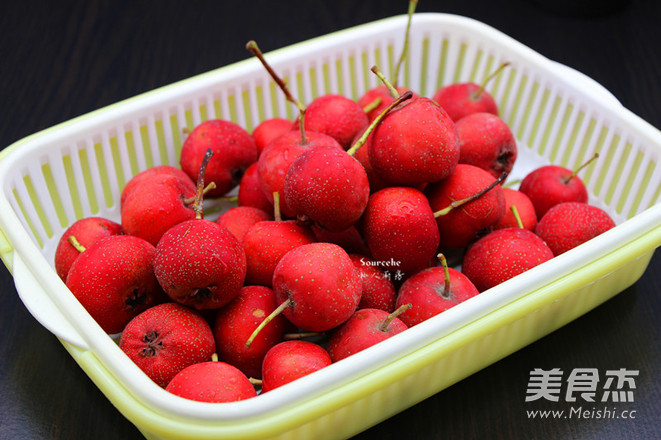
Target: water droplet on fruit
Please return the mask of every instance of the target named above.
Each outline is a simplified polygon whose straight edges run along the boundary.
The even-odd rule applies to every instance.
[[[416,209],[416,208],[412,203],[405,201],[403,201],[399,203],[397,212],[392,213],[396,216],[402,217],[404,218],[409,216],[415,213]]]

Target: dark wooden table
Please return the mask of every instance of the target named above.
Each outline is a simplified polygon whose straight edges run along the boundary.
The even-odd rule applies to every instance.
[[[44,2],[25,0],[4,5],[0,18],[0,148],[31,133],[123,99],[247,57],[244,42],[254,38],[267,51],[342,28],[406,12],[406,1],[354,1],[150,2],[72,1]],[[446,390],[357,436],[361,439],[442,438],[540,438],[622,439],[661,438],[661,281],[661,254],[657,253],[644,276],[634,286],[569,325]],[[661,129],[661,4],[653,0],[596,2],[578,0],[553,2],[520,0],[499,1],[471,0],[436,2],[422,0],[417,10],[458,13],[486,22],[552,59],[582,71],[607,87],[625,106]],[[141,434],[109,403],[66,352],[55,337],[33,319],[18,298],[9,271],[0,268],[0,439],[138,439]],[[569,410],[569,402],[525,403],[530,371],[536,368],[569,371],[585,368],[606,372],[623,368],[640,372],[635,379],[634,401],[616,405],[618,410],[626,411],[627,419],[605,415],[578,420],[529,418],[528,409]],[[554,4],[555,10],[545,8],[544,3]]]

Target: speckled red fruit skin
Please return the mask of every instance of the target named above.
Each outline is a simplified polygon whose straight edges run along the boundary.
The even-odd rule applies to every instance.
[[[392,103],[395,99],[391,94],[389,90],[386,86],[382,85],[369,90],[357,101],[359,106],[364,109],[364,108],[372,103],[375,99],[380,98],[380,104],[372,110],[367,113],[368,118],[371,123],[378,115],[384,111],[386,107]],[[408,91],[412,91],[408,88],[399,86],[396,89],[400,96]],[[416,93],[413,93],[412,99],[419,97]]]
[[[229,209],[219,216],[217,222],[221,225],[225,227],[240,241],[248,230],[255,224],[262,221],[272,220],[272,215],[268,212],[257,208],[245,206],[237,206]]]
[[[273,289],[262,286],[244,286],[237,297],[227,305],[219,309],[214,321],[213,330],[219,360],[226,362],[238,368],[249,377],[260,378],[263,358],[271,347],[282,341],[284,333],[288,327],[288,323],[283,315],[278,315],[266,325],[248,347],[244,345],[258,325],[278,307]]]
[[[375,261],[365,255],[357,254],[349,254],[350,257],[358,273],[362,283],[362,294],[360,302],[358,306],[359,309],[368,308],[373,308],[383,310],[389,313],[394,311],[397,294],[397,291],[392,280],[393,274],[392,268],[388,267],[381,268],[377,266]]]
[[[489,172],[494,178],[498,178],[503,172],[510,173],[517,159],[518,151],[516,140],[508,124],[496,115],[484,112],[469,114],[455,122],[456,127],[459,138],[460,152],[459,163],[475,165]]]
[[[133,176],[126,184],[122,191],[120,198],[120,207],[124,202],[125,198],[131,193],[134,187],[142,185],[144,181],[148,181],[155,175],[169,175],[177,178],[185,182],[191,182],[194,186],[194,182],[182,169],[167,165],[159,165],[157,166],[151,167]]]
[[[370,192],[368,179],[364,169],[357,160],[345,152],[329,146],[320,146],[302,153],[292,164],[285,179],[284,194],[285,202],[297,217],[309,219],[323,228],[338,232],[349,228],[359,220],[367,204]]]
[[[555,165],[547,165],[538,168],[532,171],[524,177],[519,186],[519,190],[527,195],[533,203],[536,213],[538,219],[541,219],[550,208],[559,203],[568,202],[573,202],[588,203],[588,195],[587,190],[582,180],[577,175],[570,179],[567,184],[567,180],[573,173],[573,171],[563,167]]]
[[[151,175],[148,179],[144,178],[127,194],[121,206],[121,222],[124,233],[142,238],[155,246],[166,231],[176,224],[195,218],[195,212],[192,206],[184,204],[184,199],[195,197],[195,185],[191,179],[182,179],[173,175],[160,173]]]
[[[535,233],[541,237],[551,249],[556,257],[615,227],[615,223],[608,213],[597,207],[586,203],[566,202],[556,205],[549,209],[536,226]]]
[[[440,235],[440,247],[445,248],[463,248],[475,240],[479,233],[492,227],[505,215],[505,201],[501,186],[498,185],[478,198],[452,210],[447,214],[436,217],[438,227]],[[476,166],[464,164],[459,164],[447,179],[428,185],[425,189],[425,194],[428,198],[432,210],[436,212],[447,207],[453,202],[469,197],[492,184],[495,179],[490,173]]]
[[[281,258],[289,251],[299,246],[315,242],[315,237],[310,228],[293,220],[267,221],[257,223],[247,231],[242,240],[242,245],[245,251],[247,264],[246,283],[267,286],[272,286],[274,270]]]
[[[517,228],[507,228],[494,231],[481,238],[468,248],[462,263],[462,272],[470,279],[480,292],[484,291],[516,276],[553,258],[553,253],[540,237],[527,229]]]
[[[533,231],[535,228],[538,222],[534,206],[528,197],[523,193],[515,189],[503,187],[503,194],[505,198],[505,203],[506,207],[504,216],[501,219],[494,227],[494,229],[501,229],[511,227],[519,227],[514,214],[511,209],[512,206],[516,206],[517,211],[522,222],[524,228]]]
[[[272,213],[274,209],[272,202],[268,199],[262,190],[257,170],[258,162],[255,162],[247,168],[241,180],[237,195],[237,206],[248,206],[260,209],[267,212]]]
[[[257,163],[257,172],[262,190],[270,203],[273,203],[273,193],[277,191],[280,195],[280,209],[283,216],[292,217],[296,214],[286,204],[283,196],[285,179],[290,166],[302,153],[317,146],[333,146],[342,151],[341,145],[331,137],[317,132],[306,132],[306,142],[301,144],[301,136],[299,131],[291,131],[279,137],[268,144],[262,152]]]
[[[262,370],[262,392],[265,393],[319,370],[331,364],[332,361],[327,351],[322,347],[311,342],[291,340],[279,343],[269,350],[264,359]]]
[[[154,275],[153,264],[155,253],[154,246],[140,238],[126,235],[113,235],[98,240],[83,252],[73,263],[67,277],[66,285],[83,306],[104,331],[110,334],[121,332],[126,324],[136,315],[163,300],[165,296]]]
[[[238,185],[245,170],[258,159],[258,153],[254,139],[247,131],[237,124],[227,120],[217,119],[210,119],[196,126],[184,142],[180,156],[180,163],[182,170],[186,172],[192,180],[197,181],[200,168],[207,150],[211,149],[214,154],[206,167],[205,182],[215,182],[216,188],[207,193],[209,197],[220,196],[225,194]]]
[[[399,290],[395,309],[407,304],[412,304],[411,308],[403,312],[399,317],[407,326],[411,327],[420,323],[447,310],[452,307],[477,295],[479,292],[470,280],[461,272],[453,268],[448,268],[450,280],[450,289],[449,294],[445,295],[445,275],[442,267],[432,267],[417,273],[403,283]]]
[[[253,130],[252,134],[258,151],[259,156],[263,150],[271,141],[279,136],[289,132],[294,124],[291,120],[275,117],[263,121]]]
[[[304,123],[306,130],[327,134],[335,139],[344,149],[348,149],[352,141],[357,133],[365,129],[369,125],[369,120],[367,115],[358,103],[344,96],[336,94],[326,94],[316,98],[306,106]]]
[[[303,330],[321,332],[338,326],[348,319],[356,309],[360,300],[362,289],[361,282],[348,254],[339,246],[329,243],[312,243],[297,247],[283,256],[276,267],[273,276],[273,289],[280,305],[289,298],[293,304],[282,312],[288,320]]]
[[[441,88],[433,95],[432,100],[436,102],[443,107],[452,119],[456,121],[470,114],[480,112],[487,112],[498,116],[498,108],[497,104],[491,95],[485,90],[477,96],[477,93],[481,86],[471,82],[466,83],[460,83],[450,84]]]
[[[447,114],[439,105],[427,98],[410,99],[389,112],[373,132],[372,142],[368,146],[369,159],[372,166],[390,185],[400,185],[413,186],[443,179],[450,174],[458,162],[460,154],[457,133],[453,122]]]
[[[167,295],[176,302],[198,309],[213,309],[221,307],[228,303],[238,295],[246,277],[246,260],[245,253],[238,239],[226,228],[213,221],[202,219],[194,219],[174,226],[164,234],[157,246],[154,261],[154,273]]]
[[[189,366],[177,374],[167,386],[166,391],[186,399],[204,402],[218,403],[240,401],[255,397],[257,393],[249,379],[237,368],[224,362],[216,361],[208,361]]]
[[[119,347],[146,375],[161,387],[165,387],[178,372],[193,364],[210,360],[215,351],[215,344],[212,331],[206,320],[197,312],[180,304],[169,302],[152,307],[139,314],[127,324],[119,339]]]
[[[361,222],[361,229],[373,259],[377,261],[388,261],[393,260],[400,264],[392,269],[402,271],[404,276],[408,276],[429,266],[431,261],[437,253],[440,237],[437,224],[428,201],[422,192],[414,188],[406,187],[390,187],[374,193],[370,198]]]
[[[350,319],[341,326],[333,331],[328,342],[327,349],[333,362],[337,362],[387,339],[406,330],[409,327],[397,317],[394,318],[385,331],[380,328],[389,315],[388,312],[378,309],[367,308],[358,310],[352,315]]]
[[[108,236],[122,234],[121,225],[115,222],[105,218],[92,216],[80,219],[76,221],[64,231],[58,243],[54,257],[54,265],[57,273],[63,281],[65,281],[73,261],[80,255],[80,251],[68,242],[69,236],[74,236],[83,247],[87,248],[100,239]]]

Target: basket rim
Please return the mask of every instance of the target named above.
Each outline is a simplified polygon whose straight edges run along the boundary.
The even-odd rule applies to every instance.
[[[45,136],[53,136],[52,142],[68,137],[73,133],[84,132],[101,123],[107,124],[117,121],[130,119],[130,115],[144,108],[171,101],[175,96],[185,96],[193,90],[215,82],[219,76],[226,75],[238,77],[248,71],[252,72],[259,63],[255,58],[247,58],[231,64],[215,68],[141,93],[66,120],[17,140],[0,150],[0,164],[19,147],[33,144]],[[496,36],[516,51],[532,57],[529,61],[540,64],[562,76],[574,75],[574,79],[592,82],[592,87],[582,91],[608,105],[621,104],[612,93],[588,76],[568,66],[552,60],[497,29],[476,19],[460,15],[440,12],[420,12],[415,14],[414,20],[423,24],[447,21],[464,26],[468,29]],[[407,15],[396,15],[316,37],[265,53],[274,68],[296,57],[299,49],[317,47],[321,44],[335,46],[338,38],[353,39],[363,33],[369,34],[372,29],[384,26],[401,27],[407,19]],[[632,113],[640,122],[648,123]]]
[[[130,367],[132,372],[121,376],[121,383],[135,386],[128,392],[136,399],[168,414],[179,416],[224,422],[250,419],[272,411],[278,411],[309,398],[310,383],[318,380],[324,373],[326,378],[315,392],[319,393],[339,386],[378,369],[383,364],[400,358],[439,338],[438,334],[439,326],[447,334],[452,331],[453,325],[463,327],[478,319],[494,307],[501,307],[533,293],[544,284],[533,279],[543,273],[546,280],[551,272],[559,276],[567,276],[605,253],[613,252],[635,238],[643,236],[661,228],[661,206],[655,205],[582,247],[555,258],[553,266],[541,265],[523,276],[491,289],[490,300],[480,307],[482,315],[473,315],[467,322],[464,315],[473,313],[475,301],[458,305],[442,318],[434,317],[412,332],[406,332],[387,347],[356,354],[356,358],[372,364],[369,371],[353,371],[348,362],[302,380],[283,391],[274,390],[270,396],[260,396],[257,401],[217,404],[183,401],[159,388],[144,386],[145,377],[134,373],[137,367],[129,362],[128,358],[120,360],[118,365]],[[4,180],[19,154],[29,154],[32,149],[92,128],[103,122],[124,120],[148,107],[162,105],[177,96],[183,96],[225,74],[238,75],[253,71],[258,65],[256,60],[246,59],[141,94],[66,121],[17,141],[0,152],[0,181]],[[65,298],[62,307],[72,306],[71,314],[78,315],[81,307],[53,271],[42,271],[38,268],[48,263],[28,234],[8,201],[4,191],[0,191],[0,227],[9,244],[25,263],[32,274],[44,290],[52,289],[56,296]],[[301,49],[316,47],[320,42],[330,44],[330,37],[352,38],[361,32],[368,33],[377,26],[394,25],[401,26],[406,16],[395,16],[332,33],[267,53],[275,66],[295,58]],[[118,354],[117,349],[106,347],[108,339],[89,317],[82,320],[82,324],[93,326],[83,337],[101,364],[105,366],[108,359]],[[419,13],[416,20],[449,20],[496,35],[500,38],[510,38],[491,27],[474,19],[443,13]],[[661,149],[661,133],[649,124],[622,107],[617,107],[618,117],[635,128],[658,140],[657,144]],[[567,75],[558,71],[555,63],[516,41],[517,46],[542,66],[560,75]],[[612,98],[594,93],[590,98],[605,106],[613,106]],[[509,297],[508,290],[520,291],[519,297]],[[441,319],[453,323],[438,326]],[[408,351],[400,352],[402,346],[408,346]],[[412,339],[417,340],[415,344],[408,345]]]

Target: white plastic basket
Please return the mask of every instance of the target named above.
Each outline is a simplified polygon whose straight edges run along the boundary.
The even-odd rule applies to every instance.
[[[157,164],[177,165],[184,127],[191,128],[209,118],[228,118],[251,130],[259,121],[274,116],[294,117],[294,111],[255,59],[249,59],[127,100],[30,136],[5,149],[0,156],[0,256],[14,275],[17,291],[31,314],[57,337],[104,394],[149,439],[259,438],[316,439],[349,437],[439,391],[571,321],[634,283],[644,272],[655,248],[661,243],[661,133],[622,106],[606,89],[578,72],[547,59],[496,30],[474,20],[447,14],[421,14],[414,15],[409,54],[400,83],[428,97],[441,85],[459,81],[480,81],[505,60],[511,64],[489,87],[519,142],[519,158],[510,179],[518,179],[535,166],[552,163],[574,168],[599,151],[599,160],[581,174],[589,189],[590,202],[608,211],[619,225],[599,237],[441,314],[387,341],[286,386],[244,402],[209,404],[180,399],[152,383],[119,349],[82,308],[52,268],[53,253],[62,232],[77,219],[94,214],[119,221],[119,196],[124,183],[140,171]],[[385,72],[391,71],[401,47],[407,17],[399,16],[346,30],[266,54],[271,65],[288,80],[295,94],[305,103],[324,93],[341,93],[355,99],[378,82],[368,68],[376,64]]]

